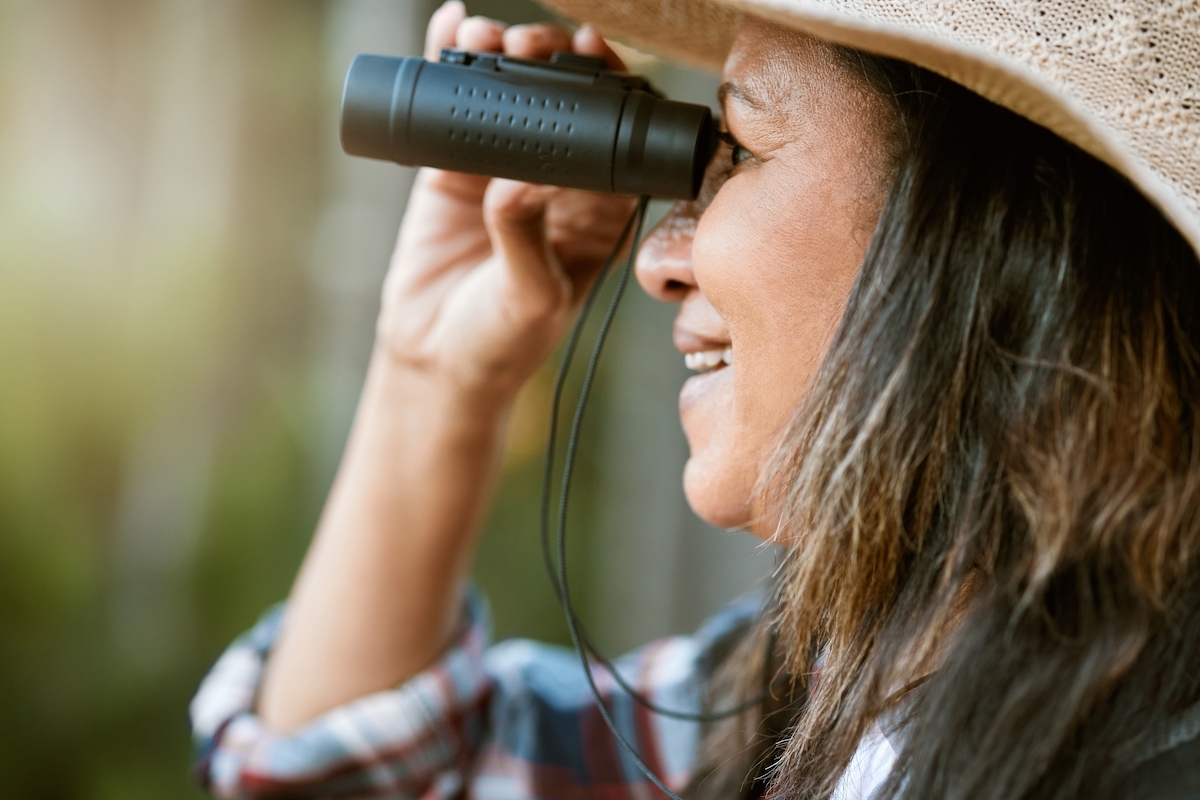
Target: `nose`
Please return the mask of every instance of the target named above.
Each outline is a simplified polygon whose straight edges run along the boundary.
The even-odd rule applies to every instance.
[[[698,197],[694,200],[677,202],[645,239],[636,259],[636,276],[643,289],[654,298],[666,302],[681,302],[689,292],[698,288],[693,271],[692,245],[700,218],[728,176],[722,166],[727,160],[727,145],[721,144],[708,165]]]
[[[636,273],[639,283],[648,294],[658,300],[666,302],[680,302],[690,290],[697,288],[692,268],[691,249],[699,215],[694,202],[677,202],[643,241],[636,260]]]

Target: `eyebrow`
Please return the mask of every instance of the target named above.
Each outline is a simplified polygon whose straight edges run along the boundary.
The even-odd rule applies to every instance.
[[[731,97],[747,105],[756,110],[762,110],[766,105],[757,97],[740,84],[729,81],[725,81],[718,87],[717,94],[719,103],[723,108],[727,99]]]

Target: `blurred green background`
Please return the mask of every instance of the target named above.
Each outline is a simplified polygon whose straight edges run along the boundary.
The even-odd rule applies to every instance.
[[[186,706],[197,684],[220,650],[267,606],[285,596],[311,533],[349,425],[371,342],[378,290],[411,178],[408,169],[345,158],[337,144],[337,104],[345,68],[355,51],[417,53],[432,3],[405,0],[0,0],[0,798],[108,800],[191,798]],[[759,576],[771,558],[743,535],[715,533],[690,516],[678,485],[685,450],[673,407],[684,367],[668,341],[672,311],[634,292],[622,312],[589,419],[572,533],[573,580],[583,612],[606,646],[619,650],[650,637],[687,629]],[[533,525],[550,378],[547,371],[526,390],[513,415],[503,480],[478,560],[477,579],[492,598],[497,633],[563,641],[564,629],[541,568]],[[674,95],[710,102],[712,79],[644,59],[637,62]],[[528,1],[469,2],[470,11],[516,22],[547,17]]]

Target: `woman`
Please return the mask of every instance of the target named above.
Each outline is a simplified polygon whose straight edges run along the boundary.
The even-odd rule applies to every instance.
[[[724,57],[724,138],[697,202],[677,205],[638,253],[638,281],[656,298],[681,304],[674,337],[683,354],[720,354],[729,363],[688,380],[679,405],[691,452],[683,483],[699,516],[779,541],[789,552],[771,609],[732,608],[693,636],[651,646],[628,663],[642,690],[664,706],[713,712],[750,702],[750,709],[708,725],[651,714],[617,690],[610,697],[618,720],[654,773],[688,797],[1200,797],[1200,414],[1200,10],[1195,3],[962,4],[783,0],[746,4],[603,4],[555,0],[562,10],[692,61]],[[461,613],[466,564],[489,491],[505,407],[554,346],[632,208],[628,200],[429,171],[419,176],[385,289],[376,350],[345,459],[281,627],[271,616],[221,660],[193,705],[204,782],[222,796],[649,796],[654,791],[613,746],[570,659],[522,642],[485,650],[475,602]],[[620,63],[596,33],[471,19],[452,1],[430,21],[429,55],[446,45],[537,58],[567,48]]]

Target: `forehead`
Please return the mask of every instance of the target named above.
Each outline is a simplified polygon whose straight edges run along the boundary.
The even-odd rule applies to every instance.
[[[782,112],[800,110],[824,103],[833,97],[862,93],[865,88],[861,79],[850,71],[831,45],[814,37],[753,17],[746,17],[734,41],[723,70],[722,98],[759,112]]]

